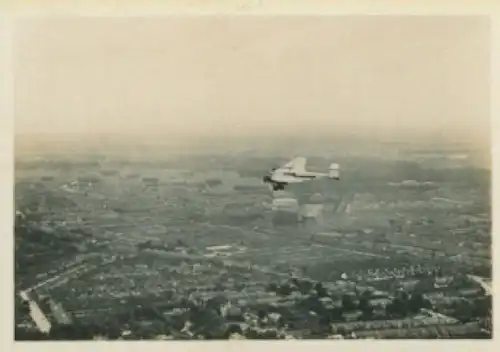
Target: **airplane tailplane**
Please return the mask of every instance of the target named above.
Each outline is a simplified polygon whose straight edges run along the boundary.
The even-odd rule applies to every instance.
[[[340,169],[338,164],[331,164],[329,168],[329,173],[328,171],[329,178],[339,180],[340,178]]]

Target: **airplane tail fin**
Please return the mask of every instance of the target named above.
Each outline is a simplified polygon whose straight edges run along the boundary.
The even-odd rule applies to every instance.
[[[340,169],[339,165],[334,163],[330,165],[328,174],[331,179],[339,180],[340,178]]]

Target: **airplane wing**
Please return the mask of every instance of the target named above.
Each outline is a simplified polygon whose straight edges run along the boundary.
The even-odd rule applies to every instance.
[[[305,172],[305,170],[307,159],[304,157],[296,157],[290,161],[280,168],[280,169],[291,170],[289,171],[300,172]]]

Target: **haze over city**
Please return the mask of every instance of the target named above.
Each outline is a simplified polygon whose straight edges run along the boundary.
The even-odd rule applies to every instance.
[[[333,137],[354,134],[372,139],[465,140],[486,147],[489,141],[489,22],[482,17],[350,17],[286,17],[241,16],[233,17],[173,17],[162,18],[51,18],[20,21],[15,29],[15,118],[17,134],[83,134],[109,134],[147,136],[155,135],[187,141],[191,138],[227,136],[292,136]]]

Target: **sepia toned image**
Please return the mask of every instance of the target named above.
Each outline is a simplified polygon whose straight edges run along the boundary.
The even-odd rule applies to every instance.
[[[492,339],[492,242],[490,114],[490,20],[486,16],[320,15],[231,15],[131,17],[60,16],[16,19],[13,28],[15,155],[15,340],[126,340],[330,339]]]

